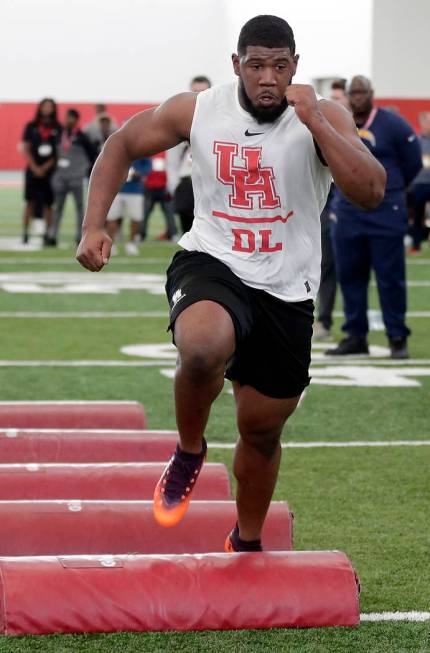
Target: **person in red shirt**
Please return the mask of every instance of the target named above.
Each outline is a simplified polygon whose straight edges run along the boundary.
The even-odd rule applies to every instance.
[[[174,240],[177,233],[174,217],[172,197],[167,190],[167,178],[165,160],[161,157],[154,157],[152,161],[152,169],[148,175],[144,178],[144,213],[140,231],[141,240],[146,240],[149,218],[156,204],[159,204],[164,216],[166,223],[166,231],[158,236],[156,240]]]

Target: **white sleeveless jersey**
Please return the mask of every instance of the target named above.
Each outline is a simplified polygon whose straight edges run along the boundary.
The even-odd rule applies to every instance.
[[[246,285],[263,290],[285,301],[299,301],[315,298],[319,287],[321,251],[320,236],[320,215],[325,204],[331,180],[331,173],[319,160],[311,133],[299,120],[293,107],[289,106],[277,122],[260,124],[239,105],[237,82],[214,87],[200,93],[197,97],[190,138],[192,153],[192,179],[195,198],[195,216],[192,228],[178,243],[186,250],[205,252],[224,262]]]

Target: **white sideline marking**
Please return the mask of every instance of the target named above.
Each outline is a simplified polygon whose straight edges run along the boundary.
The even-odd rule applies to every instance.
[[[430,446],[430,440],[389,440],[385,441],[377,440],[357,440],[355,441],[311,441],[297,442],[293,441],[282,443],[282,448],[332,448],[355,447],[370,447],[423,446]],[[138,430],[128,429],[124,430],[112,429],[47,429],[40,428],[32,429],[20,429],[12,429],[15,437],[24,434],[29,434],[33,433],[42,434],[58,433],[58,430],[65,434],[78,434],[83,432],[100,435],[116,434],[120,436],[124,435],[135,434],[145,436],[146,430]],[[226,443],[213,441],[208,443],[208,447],[215,449],[233,449],[236,443]],[[175,430],[161,429],[148,429],[152,434],[161,433],[175,435],[179,433]],[[8,433],[11,429],[4,428],[0,428],[0,438],[4,433],[8,438]],[[3,402],[4,404],[17,403],[29,403],[27,402]],[[31,402],[41,404],[54,402]],[[117,403],[128,403],[126,402],[114,402]],[[58,403],[68,403],[66,402],[55,402]]]
[[[95,312],[69,312],[65,313],[59,312],[39,312],[35,313],[22,311],[20,312],[0,312],[0,318],[73,318],[142,318],[163,318],[168,319],[168,313],[165,311],[149,311],[145,312],[131,311]]]
[[[61,434],[79,434],[84,433],[89,436],[103,434],[101,435],[114,434],[119,437],[136,434],[144,436],[148,431],[152,434],[169,434],[178,435],[177,430],[159,429],[87,429],[83,428],[73,429],[60,429],[56,428],[52,429],[38,428],[17,428],[11,429],[2,427],[0,430],[0,438],[4,432],[6,437],[17,437],[23,434],[30,434],[34,433],[41,434],[57,434],[61,431]],[[54,403],[52,402],[30,402],[33,403]],[[19,403],[17,402],[3,402],[6,403]],[[25,404],[29,402],[21,402]],[[118,404],[122,402],[114,402]]]
[[[72,360],[68,361],[54,360],[0,360],[0,367],[155,367],[169,365],[169,361],[144,361],[136,360],[131,361],[125,360]],[[173,361],[171,364],[174,365]]]
[[[300,449],[315,448],[335,448],[358,447],[383,447],[416,446],[430,446],[430,440],[405,440],[383,441],[360,441],[325,441],[297,442],[291,441],[289,442],[281,443],[282,449],[296,448]],[[224,449],[229,450],[235,448],[236,443],[209,442],[207,447],[214,449]]]
[[[51,265],[71,265],[78,266],[77,262],[72,254],[69,258],[54,258],[46,259],[42,257],[37,258],[19,257],[0,258],[0,264],[21,265],[26,264],[34,265],[32,264]],[[165,264],[170,263],[171,258],[147,258],[143,255],[137,259],[115,257],[115,264],[130,265],[138,263],[138,265],[147,264]]]
[[[75,400],[40,400],[32,401],[33,400],[26,401],[12,401],[0,401],[0,406],[11,405],[29,405],[27,404],[36,405],[73,405],[77,404],[82,405],[109,405],[113,404],[130,405],[130,404],[134,405],[139,402],[132,400]]]
[[[71,318],[73,319],[78,318],[104,318],[109,319],[115,317],[127,318],[142,317],[162,317],[167,319],[168,315],[167,311],[109,311],[105,312],[101,311],[87,311],[62,313],[57,311],[40,311],[32,313],[31,311],[0,311],[0,317],[26,318],[37,319],[37,318],[52,319],[60,318],[64,319]],[[430,311],[409,311],[406,317],[413,318],[430,318]],[[333,314],[337,317],[343,317],[343,313],[337,311]],[[320,343],[327,347],[334,344],[328,340],[327,343]]]
[[[413,318],[429,318],[430,316],[430,311],[408,311],[406,317]],[[334,311],[333,316],[338,317],[344,318],[344,313],[340,311]]]
[[[50,271],[16,272],[6,273],[0,272],[0,289],[10,293],[63,294],[117,294],[124,290],[144,290],[153,295],[165,295],[165,275],[139,272],[105,272],[95,275],[79,270],[77,271]]]
[[[430,359],[418,359],[396,360],[381,358],[378,359],[374,358],[364,357],[360,359],[346,356],[341,360],[337,360],[337,357],[328,357],[320,358],[317,360],[312,359],[312,366],[316,365],[331,366],[343,365],[366,366],[397,366],[426,365],[430,365]]]
[[[137,470],[156,470],[166,465],[166,461],[160,462],[131,462],[87,463],[32,463],[28,464],[22,463],[0,463],[0,473],[15,470],[26,470],[30,472],[34,472],[48,470],[83,470],[87,469],[94,470],[106,469]],[[214,470],[226,469],[224,463],[205,463],[205,467]]]
[[[430,612],[409,611],[411,612],[391,612],[369,613],[364,613],[360,614],[360,621],[376,622],[391,621],[406,621],[419,622],[430,621]]]
[[[91,318],[104,319],[117,318],[168,318],[168,311],[118,311],[106,312],[98,311],[66,312],[44,311],[35,312],[25,311],[0,311],[0,317],[5,318],[29,318],[33,319],[42,318],[47,319],[66,318],[81,318],[86,319]],[[430,318],[430,311],[411,311],[407,313],[407,318]],[[343,317],[343,313],[339,312],[333,313],[337,317]],[[332,342],[327,341],[327,343],[322,343],[327,348]]]

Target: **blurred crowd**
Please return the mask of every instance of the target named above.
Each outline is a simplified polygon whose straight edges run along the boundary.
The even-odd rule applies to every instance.
[[[364,211],[351,204],[333,185],[321,219],[322,255],[322,274],[314,339],[330,340],[337,285],[342,292],[345,320],[342,328],[346,335],[337,347],[326,350],[327,355],[336,356],[368,353],[368,289],[371,273],[375,275],[384,326],[393,358],[408,358],[407,338],[411,334],[405,322],[406,312],[405,241],[412,255],[418,254],[430,234],[425,215],[430,201],[430,111],[419,115],[421,132],[418,136],[395,107],[379,108],[374,104],[371,80],[357,75],[350,81],[339,79],[332,83],[330,99],[341,104],[351,113],[362,141],[387,171],[386,193],[382,204],[374,211]],[[26,124],[23,135],[23,153],[26,159],[23,224],[23,242],[28,243],[32,218],[39,218],[44,224],[44,245],[57,246],[66,198],[70,194],[74,200],[76,220],[75,242],[80,242],[84,209],[84,188],[93,165],[105,142],[118,126],[103,104],[96,105],[94,119],[81,128],[79,111],[72,107],[67,110],[63,124],[58,119],[56,102],[49,97],[39,103],[33,120]],[[107,217],[107,230],[113,241],[113,254],[122,238],[127,255],[139,255],[138,243],[148,238],[148,226],[154,207],[158,205],[164,217],[165,227],[156,239],[173,241],[191,228],[194,215],[190,143],[184,142],[166,153],[152,158],[144,158],[133,162],[126,180],[112,204]],[[211,87],[210,80],[203,75],[191,79],[190,90],[197,93]],[[124,222],[127,218],[130,222],[128,233],[124,234]]]
[[[84,190],[92,168],[105,142],[118,128],[116,121],[107,111],[104,104],[96,104],[94,119],[81,127],[79,111],[72,107],[67,109],[63,124],[58,119],[56,102],[51,98],[44,98],[37,106],[34,119],[25,125],[22,140],[22,151],[27,163],[25,171],[23,226],[23,243],[28,243],[30,238],[30,227],[34,217],[43,225],[43,241],[45,246],[57,247],[66,199],[69,194],[73,197],[76,219],[75,241],[80,242],[84,212]],[[177,240],[178,232],[177,221],[182,232],[188,231],[192,224],[194,209],[194,200],[191,181],[191,160],[189,143],[183,143],[167,153],[133,162],[126,180],[112,204],[107,217],[107,230],[114,242],[113,253],[117,252],[117,241],[125,240],[125,252],[130,255],[139,255],[138,243],[147,238],[149,221],[155,207],[159,206],[165,219],[165,230],[156,237],[160,240]],[[190,90],[197,93],[211,86],[209,79],[203,75],[191,79]],[[127,237],[123,232],[124,219],[130,220],[130,228]]]

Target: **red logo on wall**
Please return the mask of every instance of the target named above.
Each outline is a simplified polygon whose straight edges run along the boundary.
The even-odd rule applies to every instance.
[[[229,206],[234,208],[250,210],[254,208],[265,209],[274,209],[281,206],[280,197],[276,194],[275,183],[275,177],[272,166],[261,167],[261,159],[262,147],[242,146],[240,155],[243,165],[234,165],[234,160],[238,155],[239,147],[237,143],[219,142],[215,141],[213,151],[217,158],[217,178],[222,183],[232,187],[232,192],[229,196]],[[258,198],[258,207],[254,204]]]

